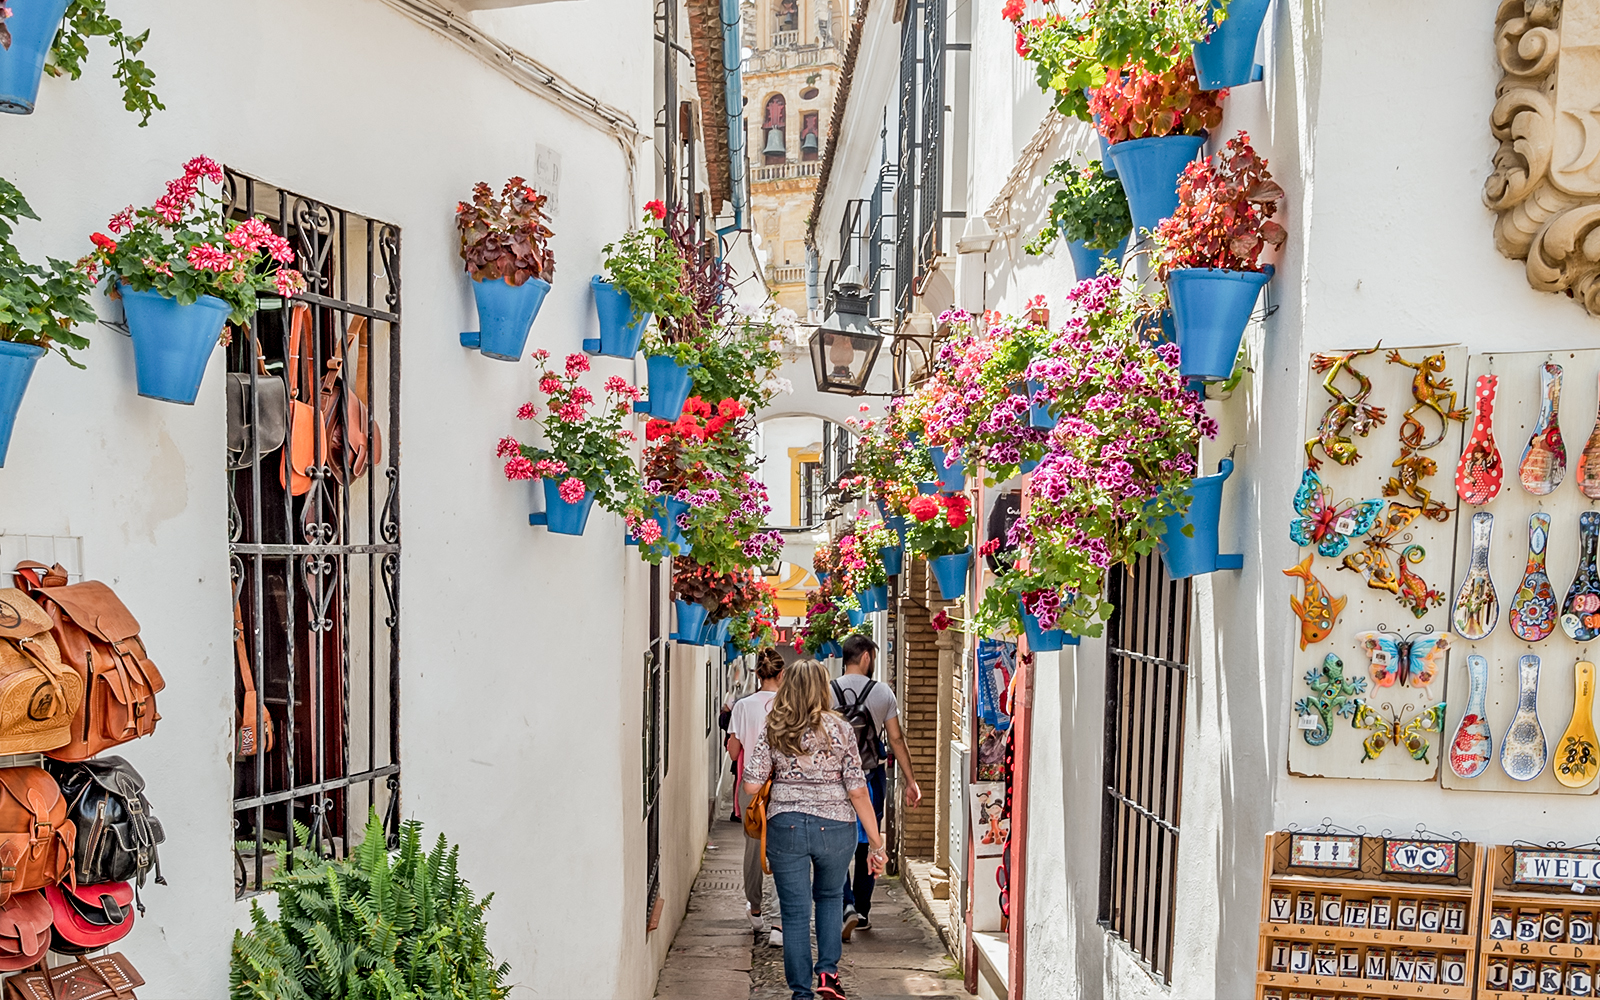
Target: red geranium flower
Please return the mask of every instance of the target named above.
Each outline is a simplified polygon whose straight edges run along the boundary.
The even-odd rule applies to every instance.
[[[659,220],[664,218],[666,213],[666,209],[662,200],[653,200],[645,204],[645,211]]]
[[[910,502],[909,511],[918,522],[926,522],[931,520],[939,514],[939,502],[930,496],[919,496]]]

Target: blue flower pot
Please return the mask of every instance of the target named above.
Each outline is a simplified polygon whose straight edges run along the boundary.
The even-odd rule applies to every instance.
[[[594,490],[586,490],[583,498],[578,503],[568,503],[559,494],[559,482],[551,478],[542,479],[544,491],[546,511],[530,514],[529,525],[546,526],[550,532],[572,535],[582,535],[594,500]]]
[[[827,581],[831,574],[825,571],[814,571],[814,574],[820,583],[824,583]]]
[[[517,362],[522,356],[531,327],[551,287],[549,282],[535,278],[513,287],[504,278],[488,281],[473,280],[472,286],[476,302],[480,328],[475,332],[463,332],[459,339],[463,346],[478,349],[484,356],[499,360]]]
[[[842,647],[840,643],[830,640],[822,645],[818,652],[819,657],[824,659],[831,658],[842,658]]]
[[[859,609],[847,609],[846,613],[848,621],[852,627],[858,627],[865,623],[867,613]]]
[[[1020,463],[1019,469],[1019,473],[1024,474],[1030,473],[1036,469],[1040,463],[1038,460],[1027,460]]]
[[[1147,315],[1141,316],[1136,321],[1135,329],[1144,341],[1154,346],[1176,342],[1176,327],[1172,309],[1161,311],[1159,322]]]
[[[1096,277],[1100,274],[1102,262],[1108,259],[1117,262],[1121,261],[1127,245],[1129,237],[1125,236],[1116,247],[1110,250],[1101,250],[1088,247],[1084,241],[1070,241],[1067,245],[1077,279],[1083,281]]]
[[[681,554],[688,554],[690,547],[683,532],[678,523],[678,517],[690,509],[690,504],[665,495],[662,499],[667,511],[665,515],[658,515],[656,519],[662,530],[664,538],[681,546]]]
[[[617,288],[599,276],[591,278],[591,286],[594,292],[601,335],[597,342],[585,340],[584,347],[602,355],[631,359],[638,353],[644,330],[652,314],[646,312],[635,315],[631,298],[627,292]]]
[[[1224,381],[1231,376],[1243,336],[1261,289],[1272,275],[1271,266],[1260,272],[1215,269],[1178,269],[1169,274],[1167,286],[1173,308],[1177,342],[1181,350],[1180,375],[1207,381]]]
[[[1027,380],[1027,389],[1030,401],[1029,414],[1029,423],[1031,427],[1050,429],[1056,426],[1058,419],[1049,412],[1048,402],[1035,401],[1039,394],[1045,391],[1044,383],[1033,380]]]
[[[1079,646],[1079,638],[1059,629],[1042,629],[1038,617],[1021,610],[1021,601],[1019,607],[1030,651],[1037,652],[1059,651],[1065,646]]]
[[[898,546],[879,548],[879,553],[884,563],[888,576],[900,576],[903,570],[904,554],[903,549]]]
[[[1156,229],[1161,220],[1173,214],[1179,205],[1178,178],[1186,166],[1195,159],[1205,142],[1201,136],[1162,136],[1117,142],[1110,146],[1109,154],[1116,164],[1130,207],[1136,240],[1144,231]]]
[[[13,14],[4,22],[12,37],[9,49],[0,48],[0,113],[27,114],[33,113],[45,61],[58,30],[61,26],[69,0],[24,0],[8,4]]]
[[[1187,514],[1175,514],[1166,518],[1164,531],[1159,548],[1169,576],[1176,580],[1226,569],[1235,570],[1242,569],[1244,560],[1243,554],[1220,554],[1219,523],[1223,485],[1233,470],[1234,462],[1225,458],[1219,463],[1218,474],[1195,479],[1187,492],[1192,499]],[[1185,535],[1185,526],[1192,527],[1192,534]]]
[[[716,647],[722,647],[727,641],[728,633],[731,627],[731,619],[724,618],[716,620],[707,620],[702,624],[701,633],[701,645]]]
[[[16,416],[37,361],[45,352],[43,347],[0,341],[0,469],[4,466]]]
[[[218,342],[232,307],[217,297],[203,296],[189,306],[155,292],[138,292],[123,284],[119,290],[134,350],[138,392],[141,396],[183,404],[194,404],[209,359]]]
[[[742,656],[736,644],[730,641],[725,643],[723,647],[723,652],[725,661],[732,661]]]
[[[677,631],[672,635],[676,640],[686,645],[703,645],[702,638],[703,628],[708,611],[701,603],[677,599],[675,602]]]
[[[907,525],[905,517],[900,515],[890,514],[883,514],[884,523],[892,530],[896,531],[900,546],[904,545]]]
[[[966,594],[972,559],[972,549],[969,545],[963,552],[932,558],[928,562],[934,575],[942,600],[953,601],[961,598]]]
[[[946,464],[946,450],[942,447],[930,446],[928,450],[936,471],[939,475],[941,492],[952,493],[961,492],[965,487],[965,463],[960,461]]]
[[[1247,84],[1254,80],[1255,52],[1258,38],[1269,4],[1269,0],[1230,0],[1227,18],[1215,27],[1207,40],[1193,45],[1193,55],[1199,86],[1204,90],[1217,90]],[[1219,5],[1219,0],[1210,0],[1209,14],[1213,16]]]
[[[941,483],[937,482],[932,482],[924,483],[920,482],[916,484],[919,494],[926,495],[932,495],[941,491]]]
[[[689,367],[680,364],[670,355],[655,355],[647,359],[649,393],[648,398],[648,411],[653,418],[665,420],[677,420],[692,389]]]
[[[1116,167],[1108,153],[1110,145],[1103,135],[1099,134],[1100,115],[1092,114],[1091,119],[1100,147],[1100,160],[1104,175],[1108,177],[1117,177]],[[1096,88],[1086,87],[1083,91],[1086,98],[1092,101]]]
[[[868,613],[880,612],[887,610],[888,596],[887,584],[882,584],[861,590],[855,595],[862,611]]]

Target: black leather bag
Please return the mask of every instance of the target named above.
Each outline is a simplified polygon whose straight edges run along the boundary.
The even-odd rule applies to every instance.
[[[264,458],[282,446],[287,435],[288,407],[288,388],[282,377],[269,374],[256,339],[258,372],[256,386],[259,399],[259,427],[253,423],[255,411],[251,404],[251,375],[247,372],[230,372],[227,377],[226,392],[228,468],[234,470],[248,467],[255,462],[255,439],[259,437],[260,456]]]
[[[164,831],[144,795],[144,778],[121,756],[105,756],[75,763],[48,761],[46,767],[56,779],[68,804],[68,815],[80,831],[74,847],[74,873],[78,884],[135,881],[142,887],[149,872],[154,871],[157,884],[167,884],[161,874],[157,846],[164,842]]]

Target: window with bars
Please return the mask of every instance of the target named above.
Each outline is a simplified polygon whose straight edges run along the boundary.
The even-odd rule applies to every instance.
[[[654,564],[650,569],[649,643],[644,655],[642,748],[643,776],[643,805],[646,833],[648,887],[646,909],[647,928],[660,892],[660,792],[670,761],[670,646],[663,632],[663,567]]]
[[[1119,568],[1112,574],[1109,591],[1115,611],[1108,627],[1099,922],[1124,940],[1157,977],[1170,984],[1175,914],[1186,696],[1190,642],[1191,580],[1170,581],[1158,554],[1151,553],[1131,568]]]
[[[235,749],[236,892],[241,896],[262,890],[274,867],[274,849],[305,829],[309,847],[325,857],[344,856],[359,841],[371,810],[383,817],[389,838],[397,833],[399,810],[399,524],[400,232],[395,226],[357,215],[231,170],[226,174],[224,200],[233,218],[258,217],[291,242],[308,288],[290,299],[263,295],[251,325],[234,332],[226,350],[230,440],[227,460],[230,568],[235,606],[235,706],[239,730],[267,737]],[[282,419],[286,401],[292,414],[303,402],[302,419]]]

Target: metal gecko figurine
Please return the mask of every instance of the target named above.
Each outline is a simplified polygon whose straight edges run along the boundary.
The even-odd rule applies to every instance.
[[[1408,564],[1420,563],[1426,554],[1422,546],[1414,544],[1406,546],[1397,559],[1398,575],[1396,595],[1400,602],[1411,610],[1415,617],[1424,618],[1431,608],[1441,605],[1445,599],[1445,593],[1429,586],[1421,576],[1409,569]]]
[[[1407,445],[1402,445],[1400,456],[1391,467],[1400,470],[1397,477],[1391,477],[1382,488],[1382,495],[1386,497],[1397,497],[1403,492],[1409,497],[1417,501],[1419,513],[1426,518],[1442,523],[1449,519],[1451,511],[1444,503],[1433,499],[1430,490],[1421,485],[1421,480],[1437,472],[1437,464],[1435,460],[1424,455]]]
[[[1416,402],[1404,412],[1399,435],[1403,447],[1419,451],[1431,448],[1441,443],[1447,435],[1449,421],[1465,422],[1471,410],[1456,407],[1458,393],[1451,388],[1452,379],[1434,377],[1445,370],[1446,360],[1443,353],[1429,355],[1418,364],[1405,360],[1398,350],[1391,350],[1387,358],[1388,363],[1401,365],[1415,370],[1411,388]],[[1440,419],[1439,432],[1430,440],[1424,441],[1425,428],[1417,416],[1424,409],[1433,411]]]
[[[1333,400],[1318,426],[1317,434],[1305,443],[1308,467],[1313,470],[1320,468],[1321,462],[1313,453],[1319,444],[1327,458],[1341,465],[1351,465],[1358,461],[1360,457],[1352,436],[1366,437],[1374,427],[1385,422],[1385,410],[1365,402],[1372,391],[1371,380],[1351,365],[1354,359],[1375,354],[1380,348],[1376,346],[1371,349],[1338,353],[1319,353],[1312,356],[1312,369],[1318,373],[1327,373],[1321,385]],[[1334,383],[1342,371],[1357,379],[1358,389],[1352,394],[1343,393]]]

